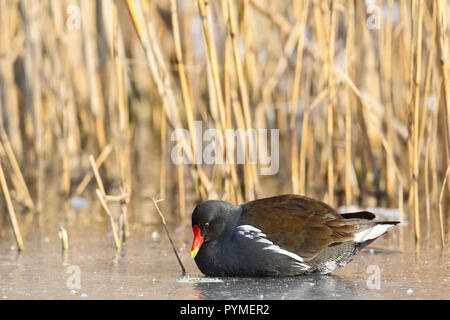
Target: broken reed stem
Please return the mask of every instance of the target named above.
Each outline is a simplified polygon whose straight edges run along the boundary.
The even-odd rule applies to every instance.
[[[34,209],[34,204],[25,181],[11,145],[9,141],[8,137],[3,127],[1,127],[0,130],[1,139],[0,140],[0,149],[3,150],[7,157],[12,169],[16,176],[19,183],[16,187],[16,191],[23,193],[24,204],[30,209]]]
[[[16,217],[15,211],[13,205],[10,195],[6,180],[2,166],[1,161],[0,162],[0,182],[1,186],[7,206],[11,224],[13,229],[17,245],[19,251],[23,251],[24,250],[24,246],[23,241],[19,227]]]
[[[84,177],[76,189],[75,195],[81,195],[89,183],[92,178],[94,174],[94,171],[89,171]],[[107,145],[102,151],[95,162],[95,168],[98,170],[105,160],[109,155],[112,150],[112,149],[111,145]]]
[[[173,250],[175,254],[179,264],[182,270],[182,276],[184,276],[186,275],[186,271],[184,267],[178,254],[169,232],[167,227],[166,224],[165,219],[157,204],[157,202],[160,202],[164,200],[164,199],[155,200],[152,196],[152,200],[155,206],[160,217],[164,228],[171,245]]]
[[[69,246],[68,235],[66,229],[64,227],[60,227],[60,231],[59,231],[58,235],[61,240],[61,243],[63,252],[67,250],[68,250]]]
[[[121,187],[121,194],[117,195],[104,195],[105,203],[112,202],[120,202],[119,231],[121,234],[120,239],[124,243],[129,236],[129,226],[128,221],[127,206],[130,200],[130,189],[126,183]]]
[[[120,207],[121,213],[119,217],[120,221],[119,229],[122,234],[121,239],[122,242],[126,242],[126,240],[130,235],[130,230],[128,220],[128,206],[127,206],[129,199],[129,195],[126,200],[121,200],[120,203]]]
[[[104,194],[101,190],[97,188],[96,193],[103,207],[109,218],[113,235],[115,246],[118,251],[121,247],[122,242],[121,241],[118,235],[115,222],[113,217],[108,207],[104,198]]]
[[[447,168],[446,172],[441,189],[439,199],[439,221],[440,225],[441,243],[442,247],[445,247],[445,241],[444,222],[443,205],[445,185],[446,185],[448,177],[450,173],[450,164]]]
[[[91,164],[92,169],[94,173],[95,179],[96,177],[97,184],[99,188],[102,193],[102,195],[106,195],[105,189],[101,178],[96,165],[93,155],[90,155],[89,159]]]
[[[120,195],[114,196],[106,194],[104,186],[93,157],[91,154],[89,158],[97,183],[98,187],[96,190],[97,195],[109,218],[114,238],[114,242],[117,250],[120,249],[124,240],[128,235],[128,227],[126,205],[129,201],[130,196],[130,192],[127,184],[124,182],[125,188]],[[119,238],[117,231],[115,222],[113,217],[107,205],[107,201],[116,201],[120,202],[121,206],[121,214],[120,218],[122,222],[119,232],[122,232],[123,236]]]

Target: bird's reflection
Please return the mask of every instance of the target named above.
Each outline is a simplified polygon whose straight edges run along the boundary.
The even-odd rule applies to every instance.
[[[199,299],[299,299],[338,299],[343,297],[350,298],[355,296],[356,292],[356,284],[340,276],[332,275],[306,275],[306,276],[271,278],[221,278],[223,283],[195,283],[194,288]]]

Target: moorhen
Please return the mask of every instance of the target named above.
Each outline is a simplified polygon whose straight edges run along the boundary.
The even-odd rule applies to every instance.
[[[308,197],[290,194],[255,200],[236,206],[224,201],[208,200],[197,205],[192,215],[192,222],[194,237],[191,254],[201,272],[209,276],[290,276],[308,273],[318,273],[325,274],[345,265],[364,247],[385,233],[400,221],[374,221],[375,215],[369,212],[361,212],[338,214],[336,210],[323,202]]]

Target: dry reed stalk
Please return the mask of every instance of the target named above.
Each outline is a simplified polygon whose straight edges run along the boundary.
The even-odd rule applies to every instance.
[[[438,206],[439,208],[439,221],[440,227],[441,243],[442,247],[445,247],[445,242],[444,221],[444,215],[443,210],[444,202],[443,204],[444,196],[444,191],[447,180],[450,173],[450,164],[447,168],[445,176],[442,185],[440,193]]]
[[[296,1],[285,7],[279,3],[259,0],[208,2],[205,8],[206,30],[199,19],[197,2],[172,0],[160,3],[126,0],[138,37],[132,37],[120,11],[122,3],[113,1],[82,4],[83,32],[67,31],[65,6],[53,1],[47,6],[27,0],[18,1],[19,6],[6,6],[6,0],[0,2],[0,73],[0,118],[12,151],[0,150],[3,163],[19,201],[26,198],[19,176],[10,164],[13,154],[23,177],[38,176],[36,205],[47,187],[43,182],[44,168],[54,169],[52,151],[62,156],[64,190],[70,191],[72,167],[76,167],[87,154],[96,154],[99,145],[98,128],[103,125],[116,154],[122,180],[131,177],[127,163],[131,158],[126,148],[133,146],[139,151],[143,146],[130,139],[133,129],[146,130],[152,135],[160,129],[166,130],[157,144],[169,149],[169,131],[188,126],[192,144],[182,141],[184,155],[193,160],[193,122],[196,114],[209,126],[221,130],[271,127],[279,124],[281,155],[286,155],[291,145],[300,149],[299,160],[294,151],[291,158],[283,157],[278,178],[284,191],[286,168],[292,167],[291,179],[294,191],[323,194],[329,186],[327,178],[317,180],[317,171],[324,178],[328,172],[328,109],[310,112],[310,107],[303,108],[302,140],[292,134],[300,123],[293,123],[298,101],[305,103],[323,95],[331,97],[329,75],[333,68],[330,62],[330,1],[309,0],[311,14],[304,20],[306,1]],[[425,227],[435,221],[430,217],[433,204],[438,204],[443,173],[449,163],[448,92],[448,49],[443,19],[447,9],[446,1],[424,2],[421,14],[419,0],[377,1],[383,9],[382,29],[368,32],[366,4],[359,1],[335,1],[336,65],[340,65],[344,55],[351,67],[342,68],[358,86],[334,80],[336,102],[342,98],[342,108],[336,103],[333,109],[334,181],[345,186],[345,200],[347,204],[356,199],[366,204],[373,201],[372,188],[374,175],[383,171],[383,180],[377,181],[377,201],[382,201],[386,190],[389,203],[395,202],[396,192],[400,209],[403,204],[403,193],[411,188],[411,208],[415,206],[414,188],[405,178],[414,176],[414,165],[425,180],[424,193],[427,218]],[[197,194],[202,198],[212,197],[216,190],[226,190],[219,198],[230,199],[233,203],[245,201],[258,189],[254,166],[225,165],[206,168],[193,164],[188,170]],[[89,78],[92,73],[103,81],[97,87],[104,100],[105,114],[100,123],[93,113],[90,94],[92,88]],[[148,125],[140,118],[141,108],[128,109],[127,101],[151,106]],[[416,84],[418,50],[422,50],[421,73],[419,91]],[[88,38],[94,38],[95,49],[87,56]],[[120,215],[120,236],[124,235],[124,216]],[[220,99],[224,104],[225,126],[221,118]],[[206,59],[200,43],[203,35],[206,46]],[[218,85],[223,86],[223,98],[216,94]],[[150,77],[139,69],[149,65]],[[356,41],[356,31],[362,31],[361,41]],[[423,17],[421,26],[417,24],[420,13]],[[415,122],[419,103],[419,123]],[[165,152],[164,165],[170,165]],[[419,42],[419,27],[424,28]],[[305,30],[308,35],[300,45]],[[161,113],[167,122],[160,123]],[[159,178],[168,186],[164,175]],[[449,221],[444,211],[443,222]],[[186,182],[185,199],[189,192]],[[360,134],[350,134],[358,128]],[[294,50],[303,46],[303,52]],[[433,105],[433,96],[439,104]],[[403,156],[408,150],[410,158]]]
[[[155,206],[160,217],[164,228],[170,242],[173,250],[176,256],[178,262],[182,270],[182,275],[183,277],[186,273],[186,271],[180,259],[174,244],[167,227],[166,224],[164,216],[160,210],[157,204],[159,202],[163,201],[164,199],[155,200],[153,197],[152,200]]]
[[[24,1],[19,1],[19,9],[23,20],[25,35],[25,47],[24,68],[26,80],[26,85],[25,102],[28,110],[32,110],[30,125],[34,135],[34,155],[36,159],[37,179],[36,177],[37,199],[36,207],[39,212],[42,206],[44,184],[43,180],[44,174],[44,122],[43,106],[41,98],[42,90],[39,74],[42,63],[42,42],[40,29],[41,17],[41,9],[38,3],[34,1]]]
[[[17,193],[21,193],[24,200],[24,204],[30,209],[34,209],[34,204],[25,181],[22,174],[19,164],[16,158],[12,147],[10,143],[7,135],[3,127],[0,124],[0,149],[4,150],[15,176],[18,183],[16,186]]]
[[[97,51],[97,44],[95,32],[96,28],[95,9],[94,2],[86,1],[81,1],[81,12],[83,17],[82,30],[85,45],[84,46],[86,59],[90,97],[90,102],[93,113],[95,117],[96,131],[96,135],[100,149],[103,149],[106,145],[106,132],[104,124],[105,118],[105,105],[99,73],[98,58],[96,53]]]
[[[259,12],[266,17],[275,25],[281,30],[284,36],[288,36],[292,27],[290,23],[284,16],[279,14],[275,12],[271,12],[267,9],[262,6],[257,0],[249,0],[249,4]]]
[[[93,156],[94,155],[90,155],[89,158],[90,163],[96,179],[98,187],[102,193],[102,195],[106,195],[105,189],[97,167]]]
[[[430,155],[429,157],[430,143],[430,137],[427,141],[425,149],[424,173],[424,179],[425,193],[426,213],[427,221],[428,225],[430,223],[431,211],[430,199],[429,174],[429,161]]]
[[[239,151],[245,153],[244,174],[244,185],[245,199],[249,200],[253,200],[255,198],[254,191],[255,187],[253,183],[254,183],[251,166],[249,162],[249,153],[244,149]],[[246,140],[244,133],[245,129],[245,122],[241,107],[239,102],[237,99],[237,94],[235,90],[232,90],[231,94],[232,106],[238,130],[239,129],[238,133],[241,141],[245,142]],[[245,148],[245,143],[243,143],[243,144]]]
[[[237,37],[237,30],[232,1],[228,0],[227,2],[228,6],[229,28],[229,35],[230,35],[233,52],[234,64],[236,72],[238,82],[238,86],[240,90],[240,95],[246,129],[252,128],[251,127],[252,120],[250,112],[250,104],[249,100],[247,84],[245,79],[244,72],[240,58],[239,54],[239,50],[236,37]]]
[[[114,238],[114,243],[118,251],[122,246],[122,242],[124,242],[129,234],[128,220],[127,215],[127,208],[126,206],[130,200],[130,191],[128,185],[125,183],[121,194],[117,196],[112,196],[106,194],[104,185],[99,173],[93,156],[89,155],[89,160],[91,164],[92,170],[97,181],[98,188],[96,190],[97,195],[105,211],[109,218]],[[123,236],[121,237],[118,236],[115,222],[110,210],[109,209],[107,203],[109,201],[116,201],[120,202],[120,207],[121,211],[120,220],[121,222],[119,230]]]
[[[101,189],[96,189],[96,193],[105,211],[109,218],[113,235],[114,243],[117,250],[121,248],[122,243],[120,237],[119,239],[118,233],[114,219],[111,212],[108,207],[104,198],[105,196],[104,191],[99,190]]]
[[[62,188],[65,196],[68,196],[70,194],[71,182],[70,162],[69,149],[69,131],[68,108],[67,104],[64,106],[65,110],[62,122],[63,122],[62,127],[63,143],[62,141],[63,173],[61,178]]]
[[[410,24],[411,26],[411,19],[409,16],[407,6],[408,0],[400,0],[401,27],[401,40],[403,56],[402,62],[404,67],[404,71],[403,75],[405,82],[407,79],[411,79],[408,68],[411,66],[411,51],[407,49],[412,48],[412,38]]]
[[[180,37],[180,33],[178,20],[177,7],[177,0],[171,0],[171,5],[172,23],[173,29],[177,68],[180,81],[183,98],[188,125],[190,136],[191,134],[191,143],[193,144],[193,148],[194,154],[197,147],[195,144],[196,140],[195,132],[194,127],[194,115],[192,105],[192,100],[189,89],[188,82],[185,70],[184,61],[182,51],[182,47]]]
[[[239,90],[240,90],[241,106],[242,106],[244,122],[245,126],[243,127],[248,130],[252,128],[252,120],[250,112],[250,105],[247,84],[246,80],[245,80],[243,67],[239,55],[239,50],[236,37],[237,37],[237,30],[233,6],[231,0],[228,0],[227,4],[228,10],[228,16],[229,34],[231,41],[233,52],[233,56],[234,66],[237,77]],[[255,190],[258,195],[259,192],[259,180],[258,176],[256,172],[256,165],[251,164],[250,166],[252,181],[254,184]],[[249,152],[251,151],[256,152],[256,146],[253,145],[253,140],[249,138]],[[247,155],[247,157],[247,163],[249,160]]]
[[[327,32],[329,32],[325,26],[329,25],[329,21],[325,21],[325,18],[320,7],[324,3],[319,0],[313,0],[313,18],[314,26],[316,34],[317,41],[321,47],[320,49],[323,49],[326,47],[326,44],[329,39]],[[320,58],[324,63],[325,59],[325,53],[321,50],[320,54]]]
[[[17,220],[13,204],[10,195],[6,180],[2,166],[1,161],[0,162],[0,183],[8,210],[9,215],[11,224],[14,232],[15,238],[19,252],[24,250],[24,246],[23,241]]]
[[[414,119],[413,128],[413,160],[412,183],[414,202],[414,206],[415,236],[418,241],[420,238],[420,228],[419,205],[419,163],[420,159],[419,144],[419,119],[420,87],[421,71],[422,49],[422,38],[423,16],[424,4],[423,0],[419,0],[418,7],[418,20],[417,25],[415,65],[413,100],[414,103],[413,108]]]
[[[427,122],[427,110],[429,106],[429,100],[431,77],[433,70],[432,68],[434,60],[433,56],[436,42],[434,41],[437,32],[436,28],[432,27],[432,34],[431,39],[430,46],[428,50],[428,56],[423,94],[423,105],[422,112],[420,116],[421,122],[420,122],[418,151],[421,153],[424,137],[425,129]],[[437,13],[435,2],[433,2],[432,9],[432,26],[436,25]]]
[[[118,237],[123,244],[129,236],[129,226],[128,221],[127,206],[130,201],[130,190],[129,186],[125,183],[120,187],[121,193],[118,195],[102,195],[106,205],[109,202],[119,202],[120,206],[119,225],[119,235]]]
[[[307,144],[309,141],[309,115],[312,110],[321,103],[328,93],[328,90],[323,90],[314,100],[304,111],[302,125],[302,138],[300,148],[299,173],[299,194],[306,194],[306,164]]]
[[[184,66],[181,46],[180,33],[178,23],[177,9],[176,0],[171,0],[171,6],[172,22],[176,55],[177,68],[180,81],[187,119],[193,152],[197,150],[194,126],[194,117],[192,109],[191,97],[189,92],[187,79]],[[184,175],[184,168],[182,164],[177,167],[178,175],[179,199],[180,214],[183,219],[185,215],[185,198]]]
[[[231,97],[231,88],[230,69],[232,64],[231,60],[232,58],[230,52],[231,41],[230,37],[226,37],[225,44],[224,71],[224,93],[225,101],[226,123],[226,130],[232,129],[232,120]],[[240,192],[240,188],[236,170],[236,166],[232,164],[231,158],[235,152],[233,147],[233,153],[229,154],[227,150],[226,159],[230,159],[229,163],[231,182],[227,180],[228,182],[228,193],[230,196],[231,203],[236,204],[240,204],[243,200],[242,193]],[[222,4],[225,6],[225,3]]]
[[[120,138],[117,144],[118,156],[117,155],[122,180],[128,185],[131,185],[131,167],[130,159],[131,155],[130,144],[130,136],[131,136],[129,124],[129,108],[126,97],[123,73],[124,67],[122,63],[125,59],[122,35],[118,19],[117,5],[117,1],[113,1],[113,53],[116,77],[117,89],[117,101],[119,113],[119,118]]]
[[[209,5],[208,0],[198,0],[198,6],[200,15],[202,22],[204,35],[205,45],[207,57],[210,62],[208,65],[211,69],[211,73],[213,78],[214,90],[215,96],[217,100],[219,109],[219,114],[221,127],[224,128],[226,123],[225,114],[225,109],[219,73],[219,69],[216,46],[214,41],[213,32],[213,28],[211,24],[212,20]]]
[[[210,75],[209,79],[211,86],[210,99],[212,102],[209,106],[215,108],[216,103],[218,107],[219,120],[216,120],[215,127],[223,133],[227,123],[225,105],[223,99],[222,89],[220,80],[218,60],[216,47],[213,34],[213,29],[212,18],[209,4],[207,0],[199,0],[197,1],[200,16],[203,28],[203,40],[205,47],[205,53],[207,58],[208,74]],[[247,199],[253,199],[254,181],[256,176],[249,173],[251,166],[245,161],[244,170],[245,186],[249,186],[246,189]],[[235,170],[232,165],[224,167],[227,172]],[[220,145],[222,150],[225,150],[225,145],[221,143]],[[218,112],[213,109],[211,110],[213,115]]]
[[[185,218],[186,210],[185,193],[184,172],[184,165],[180,163],[177,167],[178,188],[179,198],[179,204],[180,216],[183,220]],[[179,158],[180,157],[182,157],[182,152],[180,148]],[[180,141],[177,142],[180,143]]]
[[[8,120],[8,131],[15,151],[18,155],[22,155],[22,142],[20,130],[20,112],[17,93],[18,93],[17,87],[14,82],[14,57],[13,52],[11,49],[12,40],[10,36],[10,25],[8,17],[8,9],[6,0],[1,0],[0,3],[0,78],[2,85],[0,105],[3,105],[2,109],[6,111],[6,115]],[[0,114],[0,120],[3,124],[2,117]]]
[[[336,95],[336,90],[334,80],[334,61],[335,39],[335,29],[336,11],[334,2],[331,2],[329,35],[328,56],[328,82],[329,92],[327,112],[327,142],[328,164],[327,178],[328,184],[328,196],[329,202],[333,207],[334,203],[334,185],[335,181],[334,172],[334,149],[333,145],[334,127],[334,110]]]
[[[388,16],[386,20],[386,26],[384,35],[383,52],[384,59],[383,60],[383,78],[385,106],[386,124],[386,132],[387,142],[392,148],[394,140],[393,119],[392,90],[392,53],[393,13],[392,14],[393,6],[393,0],[388,0],[388,7],[390,8]],[[391,157],[386,157],[386,192],[388,199],[392,198],[394,190],[394,183],[395,175],[392,168]]]
[[[444,19],[445,15],[442,6],[442,0],[435,0],[437,13],[439,18],[437,20],[437,36],[438,48],[440,67],[440,71],[442,79],[442,84],[444,92],[444,97],[443,97],[446,114],[445,122],[446,130],[446,138],[447,146],[446,150],[447,162],[448,164],[450,157],[450,86],[447,71],[448,59],[445,39],[445,23]]]
[[[79,196],[80,195],[81,195],[89,183],[93,176],[94,172],[95,171],[89,171],[83,178],[82,180],[76,189],[75,194]],[[95,168],[98,170],[103,163],[109,155],[112,150],[112,149],[111,145],[106,145],[105,147],[100,154],[95,162]]]
[[[400,183],[398,183],[398,192],[397,190],[398,196],[398,200],[399,218],[400,222],[404,221],[404,198],[403,185],[400,181]]]
[[[293,26],[285,43],[284,43],[282,55],[279,58],[276,64],[275,69],[268,79],[265,82],[262,89],[262,95],[265,97],[270,97],[273,93],[273,92],[279,81],[286,69],[288,65],[288,58],[292,53],[296,47],[298,40],[301,35],[303,21],[299,20]],[[266,98],[267,101],[271,99]]]
[[[352,156],[352,100],[350,94],[350,90],[347,84],[345,88],[345,169],[344,173],[345,177],[345,202],[348,207],[352,202],[352,192],[351,183],[350,176],[351,178]],[[354,4],[351,0],[349,3],[349,9],[348,13],[349,19],[347,30],[346,49],[347,74],[350,74],[350,64],[352,60],[354,48],[355,34],[354,9]]]
[[[59,238],[60,238],[63,252],[68,250],[69,246],[68,235],[66,230],[64,227],[60,227],[60,230],[58,234]]]
[[[130,198],[129,193],[128,193],[126,198],[120,200],[120,211],[121,213],[119,217],[121,222],[121,225],[119,229],[121,231],[122,235],[121,240],[122,242],[126,242],[126,240],[130,235],[130,230],[128,220],[128,204],[130,200]]]
[[[299,179],[298,190],[299,194],[304,195],[306,194],[306,148],[308,140],[309,118],[309,110],[305,110],[303,113],[302,128],[302,137],[300,145],[299,162]]]
[[[165,198],[166,192],[166,177],[167,173],[166,164],[166,157],[167,149],[166,145],[167,131],[167,125],[166,118],[164,112],[161,112],[161,122],[160,120],[161,128],[160,136],[161,142],[160,140],[161,145],[160,166],[160,179],[159,183],[160,195]]]
[[[372,108],[370,103],[365,97],[346,73],[342,71],[336,73],[338,77],[346,83],[360,101],[364,109],[368,110]],[[400,171],[397,166],[394,157],[394,152],[383,133],[381,130],[376,130],[377,135],[379,138],[381,143],[385,149],[387,156],[391,157],[391,161],[393,165],[393,170],[398,176],[399,180],[402,180]]]
[[[439,107],[432,116],[432,123],[430,127],[430,133],[429,137],[430,141],[430,151],[429,151],[431,155],[436,155],[439,149],[438,146],[438,127]],[[438,201],[438,176],[438,171],[437,160],[439,160],[435,157],[430,160],[430,172],[432,181],[431,188],[431,203],[437,203]],[[439,95],[435,101],[440,101],[440,97]]]
[[[182,128],[178,113],[173,90],[170,80],[170,75],[168,74],[162,75],[161,72],[167,72],[167,68],[158,69],[157,61],[157,57],[161,58],[161,54],[157,55],[154,50],[158,45],[157,40],[151,41],[150,36],[150,32],[147,30],[142,9],[139,1],[133,0],[126,0],[127,6],[134,26],[141,43],[143,45],[149,67],[153,78],[157,86],[158,92],[163,102],[164,111],[168,120],[174,129]],[[196,166],[197,173],[202,184],[206,190],[211,191],[213,187],[209,179],[200,166]],[[191,163],[195,164],[193,153],[186,140],[183,137],[182,146]],[[153,23],[149,22],[147,27],[151,28]],[[163,61],[161,61],[160,67],[164,65]]]
[[[293,90],[290,106],[290,120],[289,127],[290,131],[291,173],[291,180],[293,193],[298,194],[299,192],[299,185],[300,181],[299,172],[300,168],[299,163],[298,144],[296,130],[296,125],[297,107],[299,103],[300,81],[302,69],[304,44],[305,40],[305,32],[308,14],[309,4],[308,0],[298,4],[301,7],[297,10],[303,10],[303,15],[298,18],[302,21],[300,35],[298,39],[297,48],[296,66],[295,68]]]

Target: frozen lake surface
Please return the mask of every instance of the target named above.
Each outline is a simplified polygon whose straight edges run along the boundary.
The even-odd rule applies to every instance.
[[[62,254],[56,226],[28,232],[29,236],[25,237],[26,250],[19,254],[9,233],[0,239],[0,299],[448,299],[450,290],[449,249],[442,250],[438,241],[424,241],[416,249],[410,228],[406,226],[400,227],[390,234],[378,240],[358,254],[351,263],[329,275],[302,276],[285,278],[243,278],[199,279],[181,278],[181,272],[165,234],[159,224],[150,224],[144,227],[136,226],[131,228],[131,237],[120,252],[116,252],[106,224],[98,222],[87,226],[73,224],[69,229],[70,248],[66,255]],[[190,278],[204,277],[188,254],[193,236],[187,222],[184,227],[171,227],[173,237]]]

